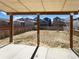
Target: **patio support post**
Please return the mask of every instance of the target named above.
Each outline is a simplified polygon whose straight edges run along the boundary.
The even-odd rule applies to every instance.
[[[40,16],[41,15],[37,14],[37,46],[39,46],[40,42]]]
[[[70,48],[73,49],[73,13],[71,13],[70,16]]]
[[[9,42],[12,43],[13,41],[13,16],[14,15],[10,14],[10,38]]]

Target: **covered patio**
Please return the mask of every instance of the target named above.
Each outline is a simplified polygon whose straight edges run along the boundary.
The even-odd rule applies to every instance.
[[[74,49],[73,48],[73,15],[75,15],[79,13],[79,0],[0,0],[0,8],[1,6],[0,10],[3,11],[4,11],[8,14],[6,15],[10,15],[10,35],[9,44],[0,48],[0,58],[3,59],[79,59],[78,55]],[[66,15],[70,15],[70,39],[69,37],[70,41],[70,47],[69,49],[61,48],[50,48],[44,47],[42,46],[41,48],[40,43],[40,15],[47,15],[49,14],[53,15],[52,14],[56,15],[57,14],[62,15],[60,14]],[[13,16],[16,15],[37,15],[37,44],[36,42],[37,46],[30,46],[24,45],[12,44],[14,43],[13,40]]]

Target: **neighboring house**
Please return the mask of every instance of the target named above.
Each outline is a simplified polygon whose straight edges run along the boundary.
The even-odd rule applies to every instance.
[[[21,26],[28,27],[34,27],[34,20],[29,18],[22,18],[18,19],[18,20]]]
[[[40,26],[51,26],[51,19],[47,17],[46,17],[42,19],[40,19]],[[34,19],[36,22],[37,24],[37,18],[34,18]],[[36,24],[35,23],[35,25],[36,25]]]
[[[21,22],[17,20],[13,22],[14,24],[14,26],[21,26]]]
[[[46,21],[48,26],[51,26],[51,19],[47,17],[44,17],[46,18],[42,19]]]
[[[49,26],[47,21],[43,20],[40,20],[40,26]]]
[[[53,23],[52,26],[54,30],[64,30],[64,26],[66,26],[66,24],[63,19],[62,19],[58,17],[57,17],[53,19]]]
[[[9,22],[6,21],[8,20],[1,20],[0,18],[0,30],[8,30],[9,28]]]
[[[75,19],[74,19],[73,23],[75,31],[76,30],[78,30],[79,28],[79,17]]]
[[[7,20],[1,20],[0,18],[0,26],[7,26],[8,24]]]

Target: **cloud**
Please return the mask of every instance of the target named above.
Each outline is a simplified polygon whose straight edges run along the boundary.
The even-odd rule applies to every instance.
[[[33,15],[28,15],[24,17],[33,19],[37,16]]]
[[[79,17],[79,13],[78,15],[74,15],[74,19]]]
[[[22,18],[22,16],[15,16],[14,19],[14,21],[18,19]]]
[[[20,18],[29,18],[33,19],[37,16],[33,15],[16,15],[18,16],[14,16],[14,20],[16,20]]]
[[[5,12],[1,11],[0,13],[4,14],[2,15],[7,15]]]

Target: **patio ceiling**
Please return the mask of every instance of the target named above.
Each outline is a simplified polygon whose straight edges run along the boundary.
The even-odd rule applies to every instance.
[[[79,9],[79,0],[0,0],[0,10],[2,10],[6,12],[47,12],[50,11],[48,12],[52,11],[56,11],[54,12],[59,11],[78,11]]]

